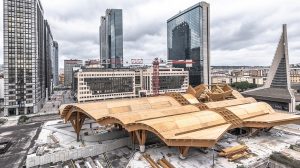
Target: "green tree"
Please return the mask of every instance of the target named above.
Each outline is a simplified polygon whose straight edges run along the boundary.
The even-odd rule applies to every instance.
[[[300,104],[298,104],[297,106],[296,104],[296,108],[295,106],[296,110],[300,111]]]
[[[244,91],[248,89],[256,88],[257,86],[256,84],[250,83],[247,81],[243,81],[241,82],[235,82],[231,84],[231,88],[232,87],[240,91]]]

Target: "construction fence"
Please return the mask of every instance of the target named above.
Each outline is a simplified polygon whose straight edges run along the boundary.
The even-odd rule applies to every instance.
[[[126,146],[129,146],[131,142],[129,137],[125,138],[121,139],[115,140],[111,143],[99,144],[92,146],[84,147],[76,149],[64,150],[53,153],[45,154],[41,156],[36,156],[35,154],[29,155],[27,156],[26,161],[26,166],[27,168],[36,166],[40,165],[44,165],[50,163],[55,163],[61,161],[65,161],[73,159],[73,160],[81,158],[85,158],[87,157],[94,156],[119,148]]]

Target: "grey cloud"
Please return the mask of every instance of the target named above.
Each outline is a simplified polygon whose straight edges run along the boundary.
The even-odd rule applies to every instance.
[[[167,49],[166,20],[180,11],[190,6],[199,2],[199,0],[180,1],[176,0],[172,1],[168,0],[148,0],[146,1],[138,0],[41,0],[44,8],[45,16],[49,21],[55,40],[59,42],[60,51],[60,67],[63,67],[63,60],[72,58],[83,59],[99,59],[99,33],[100,17],[104,15],[107,8],[119,8],[123,9],[124,60],[128,61],[132,58],[143,58],[146,63],[151,63],[152,58],[159,57],[166,60]],[[211,55],[212,65],[270,65],[281,31],[281,26],[284,22],[288,24],[288,30],[290,62],[295,63],[300,62],[300,34],[299,27],[300,13],[298,12],[300,8],[300,1],[296,0],[290,0],[288,4],[283,0],[266,1],[254,0],[246,0],[242,1],[238,0],[207,0],[211,8]],[[2,3],[0,3],[0,17],[1,21],[0,28],[0,37],[2,37]],[[2,51],[2,44],[3,40],[0,40],[0,62],[3,62]]]

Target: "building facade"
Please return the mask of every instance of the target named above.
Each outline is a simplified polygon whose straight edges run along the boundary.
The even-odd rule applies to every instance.
[[[268,69],[236,69],[224,70],[220,69],[222,70],[213,70],[213,72],[211,74],[211,84],[231,84],[237,82],[243,82],[247,81],[249,83],[255,84],[259,86],[262,86],[266,82]]]
[[[39,111],[45,101],[46,91],[45,69],[44,66],[46,61],[44,55],[44,19],[42,6],[39,0],[28,0],[24,1],[14,0],[3,0],[3,4],[4,10],[3,9],[4,37],[4,72],[5,97],[4,106],[5,106],[4,113],[5,116],[32,113]]]
[[[152,83],[152,76],[153,68],[151,67],[149,68],[125,69],[111,69],[89,68],[81,68],[78,72],[74,73],[74,83],[73,92],[78,102],[82,102],[89,101],[110,99],[119,98],[125,98],[143,96],[148,96],[153,94]],[[166,92],[185,92],[189,85],[188,72],[181,68],[165,68],[161,67],[159,73],[160,86],[159,93],[162,94]]]
[[[291,83],[294,84],[299,84],[300,82],[300,68],[290,68],[290,75]]]
[[[55,86],[59,85],[59,71],[58,73],[59,69],[59,58],[58,54],[59,50],[58,43],[57,41],[53,41],[53,52],[54,54],[52,56],[52,71],[53,77],[52,75],[53,81],[53,86]]]
[[[60,73],[59,76],[59,84],[64,85],[64,73]]]
[[[85,67],[90,68],[100,68],[100,60],[98,59],[94,59],[96,60],[86,60],[84,64]]]
[[[64,60],[64,86],[71,87],[72,85],[73,67],[79,67],[83,65],[83,61],[81,60],[72,59],[70,60]]]
[[[183,65],[172,65],[175,67],[182,68],[186,68],[189,72],[189,81],[192,86],[198,85],[202,83],[206,84],[210,84],[210,18],[210,14],[209,4],[205,2],[201,2],[177,14],[171,18],[167,22],[167,36],[168,56],[168,60],[193,60],[192,67],[186,67]]]
[[[123,66],[123,28],[122,13],[122,9],[107,9],[106,11],[106,15],[101,17],[101,23],[99,31],[100,45],[100,57],[101,65],[102,65],[106,68],[119,68]]]
[[[4,78],[0,76],[0,99],[4,99]]]
[[[45,69],[44,76],[45,74],[46,86],[46,98],[50,100],[50,96],[53,90],[53,86],[52,79],[53,73],[52,65],[54,61],[53,59],[54,55],[53,48],[53,37],[50,26],[49,25],[47,20],[45,20],[44,23],[44,49],[45,55],[44,53],[45,59],[45,63],[44,65]]]

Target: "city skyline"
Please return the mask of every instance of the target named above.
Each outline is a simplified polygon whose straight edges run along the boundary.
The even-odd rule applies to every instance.
[[[167,55],[167,19],[176,14],[180,11],[198,2],[193,0],[186,2],[176,1],[172,1],[172,9],[167,1],[149,1],[145,2],[135,1],[118,2],[116,1],[98,1],[94,0],[87,2],[80,0],[69,2],[68,0],[62,1],[55,0],[51,1],[40,0],[45,10],[45,16],[52,27],[52,32],[61,45],[60,50],[60,67],[63,67],[63,59],[92,59],[99,58],[99,43],[98,34],[100,18],[107,8],[118,8],[123,9],[124,39],[124,62],[130,61],[130,58],[145,58],[144,62],[149,63],[153,58],[158,57],[166,59]],[[300,33],[297,32],[298,18],[297,9],[300,5],[297,1],[273,1],[245,1],[241,2],[237,1],[211,1],[206,1],[211,4],[211,65],[270,65],[273,57],[274,49],[278,40],[275,35],[280,33],[280,25],[286,23],[290,31],[288,35],[290,40],[289,45],[291,63],[299,63],[300,45],[297,41],[300,37]],[[1,41],[0,49],[0,64],[3,64],[3,41]],[[1,38],[3,38],[2,31],[3,27],[1,22]],[[155,10],[155,12],[148,12]]]

